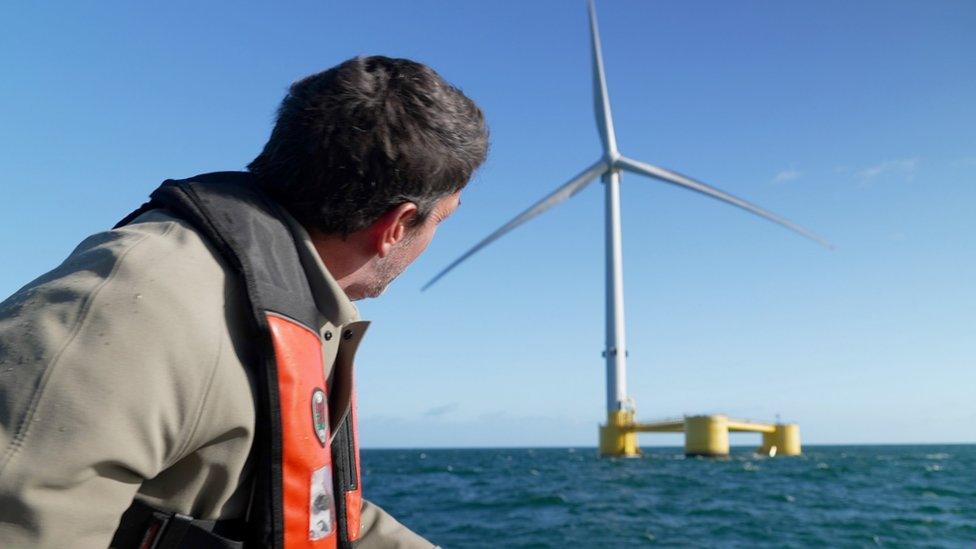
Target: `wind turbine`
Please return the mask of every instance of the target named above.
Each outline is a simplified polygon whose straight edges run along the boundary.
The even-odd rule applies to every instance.
[[[605,188],[606,304],[606,405],[609,424],[622,421],[619,414],[629,411],[629,421],[633,420],[633,405],[626,388],[626,365],[627,351],[625,334],[622,265],[619,186],[621,170],[645,176],[711,197],[771,221],[831,249],[830,243],[808,230],[742,199],[691,178],[670,170],[624,156],[618,151],[605,75],[594,0],[589,0],[588,5],[592,54],[592,62],[595,116],[603,148],[602,156],[566,183],[539,201],[478,243],[431,279],[422,289],[427,289],[468,258],[504,235],[556,205],[572,197],[597,178],[602,178]]]

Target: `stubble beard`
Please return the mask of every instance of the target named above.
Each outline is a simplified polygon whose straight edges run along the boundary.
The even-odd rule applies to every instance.
[[[406,251],[410,244],[411,238],[409,237],[404,240],[385,257],[376,260],[374,269],[374,273],[370,280],[366,282],[363,292],[363,298],[376,298],[383,294],[386,289],[407,267],[408,263],[405,259]]]

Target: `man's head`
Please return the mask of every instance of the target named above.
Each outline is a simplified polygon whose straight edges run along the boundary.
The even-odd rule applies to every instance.
[[[374,56],[356,58],[294,83],[279,108],[276,125],[262,153],[247,166],[261,186],[308,229],[330,271],[345,271],[335,264],[348,260],[329,256],[341,242],[343,255],[356,252],[360,266],[355,285],[363,285],[365,277],[373,279],[371,286],[380,286],[383,277],[394,278],[425,249],[438,223],[458,206],[460,192],[487,155],[488,136],[483,114],[474,102],[428,67],[409,60]],[[362,294],[345,289],[351,298],[378,295],[383,287],[361,288]]]

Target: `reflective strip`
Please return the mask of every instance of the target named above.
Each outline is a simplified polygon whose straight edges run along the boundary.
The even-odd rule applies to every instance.
[[[328,549],[337,547],[333,497],[331,481],[325,489],[320,478],[316,484],[315,473],[324,468],[331,471],[331,457],[329,449],[320,444],[316,434],[311,402],[317,389],[326,391],[320,340],[318,334],[292,320],[268,313],[268,320],[275,352],[277,368],[282,444],[282,507],[284,530],[284,548],[289,549],[305,548]],[[319,505],[328,504],[331,520],[323,521],[321,511],[313,513],[316,498],[311,495],[327,497]]]
[[[313,472],[309,500],[310,516],[309,539],[317,540],[333,534],[336,530],[336,520],[335,499],[333,493],[333,480],[331,468],[327,466]]]

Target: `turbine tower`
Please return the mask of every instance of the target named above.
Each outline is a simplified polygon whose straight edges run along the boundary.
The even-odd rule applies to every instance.
[[[588,0],[591,45],[595,117],[603,149],[602,156],[566,183],[542,199],[482,240],[441,271],[421,289],[427,289],[472,255],[516,228],[556,205],[572,197],[597,178],[601,178],[604,184],[605,205],[606,299],[606,344],[604,354],[606,362],[606,405],[608,426],[621,426],[632,425],[634,416],[633,401],[627,396],[626,377],[627,348],[625,334],[620,213],[620,173],[624,171],[645,176],[711,197],[769,220],[829,248],[831,244],[810,231],[744,200],[696,180],[673,171],[621,155],[618,151],[606,81],[594,0]]]

